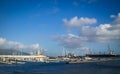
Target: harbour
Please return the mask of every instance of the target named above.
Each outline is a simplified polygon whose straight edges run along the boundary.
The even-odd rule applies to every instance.
[[[114,53],[114,54],[110,51],[105,54],[88,54],[81,56],[76,55],[75,53],[71,52],[68,53],[64,52],[66,54],[58,56],[51,57],[53,56],[47,56],[38,50],[35,54],[23,55],[25,54],[18,54],[4,55],[0,55],[0,74],[95,74],[120,74],[120,70],[119,72],[120,66],[120,55]]]
[[[89,62],[87,63],[92,62],[104,62],[117,60],[120,61],[120,55],[116,55],[115,53],[115,55],[111,54],[102,54],[104,55],[100,54],[88,54],[90,55],[86,54],[85,56],[77,56],[71,53],[67,54],[66,56],[62,56],[52,57],[46,56],[40,53],[41,54],[27,55],[0,55],[0,63],[11,64],[24,64],[29,62],[30,63],[63,63],[61,62],[68,64],[74,64],[85,63]]]

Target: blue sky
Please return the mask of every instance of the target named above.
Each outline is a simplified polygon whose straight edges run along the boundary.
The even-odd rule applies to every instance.
[[[107,46],[109,43],[112,48],[116,48],[115,50],[116,52],[120,51],[120,46],[119,42],[120,40],[119,29],[119,25],[120,25],[119,21],[115,21],[120,19],[120,0],[0,0],[0,36],[1,40],[6,38],[6,42],[8,41],[19,42],[22,44],[30,46],[30,45],[35,44],[39,44],[40,47],[43,48],[47,49],[46,55],[61,55],[63,47],[69,50],[70,49],[75,50],[73,49],[80,48],[79,53],[76,54],[80,54],[86,53],[84,52],[89,50],[87,49],[92,49],[92,51],[97,52],[102,51],[106,51]],[[103,31],[99,30],[104,26],[108,26]],[[87,28],[87,32],[81,29],[88,27],[86,26],[90,26]],[[108,30],[111,25],[112,30],[109,30],[106,33],[107,28]],[[86,34],[91,31],[93,31],[93,34],[89,33],[90,35]],[[102,37],[102,38],[97,39],[96,36]],[[116,25],[113,31],[114,24],[115,26],[117,23],[117,30]],[[100,31],[100,35],[97,35],[99,31]],[[72,36],[73,41],[71,41],[71,38],[69,39]],[[91,34],[94,37],[90,38]],[[114,35],[110,33],[115,32]],[[76,29],[75,25],[76,23],[77,27]],[[117,36],[114,39],[113,36]],[[88,38],[85,41],[84,38]],[[102,27],[99,26],[102,24]],[[109,36],[105,36],[106,35],[111,35]],[[82,21],[81,23],[81,19],[83,19]],[[73,23],[70,21],[74,21]],[[88,22],[87,24],[84,22]],[[105,33],[104,38],[103,36]],[[78,42],[74,41],[77,40]],[[103,40],[99,40],[99,39],[101,39]],[[111,40],[109,41],[106,40]]]

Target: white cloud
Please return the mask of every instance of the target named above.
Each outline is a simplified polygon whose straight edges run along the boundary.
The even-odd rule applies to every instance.
[[[78,18],[77,16],[74,17],[69,20],[65,19],[63,19],[64,24],[70,27],[79,27],[85,25],[95,24],[97,21],[95,18],[91,18],[85,17]]]
[[[86,41],[86,38],[84,37],[80,37],[80,36],[69,33],[69,34],[66,35],[56,36],[53,38],[56,40],[60,43],[60,45],[64,47],[65,48],[71,50],[69,49],[81,50],[83,52],[88,53],[89,52],[89,48],[84,46],[84,41]]]
[[[77,35],[72,34],[68,34],[66,35],[56,36],[53,38],[60,42],[60,45],[64,46],[66,48],[72,48],[73,49],[82,47],[83,43],[83,41],[82,37],[77,36]]]
[[[115,15],[113,16],[115,16],[113,21],[111,23],[107,24],[100,24],[99,26],[93,27],[92,27],[89,25],[87,24],[91,24],[96,23],[95,18],[94,20],[92,19],[86,18],[82,18],[82,16],[79,20],[77,17],[72,18],[70,21],[67,21],[65,18],[64,20],[65,26],[66,24],[70,26],[75,27],[75,26],[80,27],[80,30],[79,37],[83,37],[81,38],[85,40],[82,41],[88,42],[92,42],[90,41],[95,42],[119,42],[120,40],[120,14],[119,12],[117,16]]]
[[[120,42],[120,14],[118,14],[115,18],[112,23],[108,24],[100,24],[99,26],[95,27],[86,26],[82,26],[82,30],[81,31],[80,36],[83,36],[87,38],[89,40],[87,41],[100,42]]]
[[[113,15],[115,16],[112,22],[108,24],[100,24],[99,26],[93,27],[92,27],[89,25],[87,24],[92,24],[97,22],[96,19],[84,18],[83,17],[79,19],[77,18],[79,17],[75,17],[73,18],[69,21],[66,19],[63,20],[64,24],[71,27],[80,27],[79,35],[72,34],[72,33],[65,35],[56,36],[55,39],[63,46],[67,48],[81,48],[81,49],[86,46],[83,44],[89,42],[104,43],[119,43],[120,41],[120,13],[117,14],[119,15]]]
[[[29,45],[25,45],[19,42],[11,41],[8,40],[4,38],[0,38],[0,49],[13,49],[17,50],[24,49],[28,49],[33,50],[40,49],[40,47],[38,43],[37,44]]]
[[[85,42],[112,42],[115,38],[113,37],[117,34],[113,33],[113,34],[110,33],[112,32],[107,29],[111,27],[110,24],[101,24],[100,26],[93,28],[95,27],[84,27],[86,26],[82,27],[82,28],[80,36],[86,37],[87,39],[86,38],[87,41]]]
[[[119,40],[118,36],[119,36],[118,30],[111,30],[113,31],[109,30],[108,29],[112,26],[109,24],[102,24],[99,26],[94,28],[92,27],[82,27],[83,29],[82,28],[80,36],[88,38],[86,40],[89,42],[113,42]]]
[[[118,13],[118,14],[115,18],[115,19],[111,24],[112,27],[108,29],[111,30],[119,30],[120,28],[120,13]],[[115,15],[114,14],[114,16],[115,16]]]

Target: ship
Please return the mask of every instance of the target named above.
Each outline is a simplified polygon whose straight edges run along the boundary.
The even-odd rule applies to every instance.
[[[120,57],[120,55],[112,54],[86,54],[87,57]]]
[[[120,57],[120,55],[116,54],[115,53],[112,49],[111,50],[109,45],[108,48],[109,52],[107,53],[101,54],[103,53],[95,54],[87,54],[84,56],[88,57],[97,58],[97,57],[101,58],[105,58],[109,57],[107,58],[112,57]]]

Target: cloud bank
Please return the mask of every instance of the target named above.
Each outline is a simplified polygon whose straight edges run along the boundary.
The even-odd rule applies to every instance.
[[[60,42],[58,43],[60,44],[66,48],[82,48],[84,47],[84,43],[90,42],[101,43],[119,43],[120,41],[120,13],[117,14],[119,15],[114,15],[110,16],[113,18],[113,21],[109,23],[101,24],[95,27],[91,26],[93,24],[97,23],[97,20],[94,18],[82,18],[84,17],[78,18],[77,16],[70,19],[71,20],[64,19],[63,21],[64,25],[67,25],[68,27],[72,27],[76,29],[75,27],[79,27],[80,30],[78,35],[76,35],[72,33],[65,35],[56,36],[55,39]]]
[[[88,38],[87,39],[87,41],[91,42],[89,41],[96,42],[102,42],[106,43],[113,42],[120,42],[120,13],[115,17],[114,18],[114,19],[111,23],[107,24],[101,24],[98,26],[97,27],[83,26],[82,27],[80,34],[80,36]]]
[[[19,42],[11,41],[8,40],[4,38],[0,38],[0,49],[11,49],[15,50],[26,49],[35,50],[40,49],[40,47],[38,43],[31,45],[25,45]]]
[[[64,46],[66,48],[77,48],[82,47],[83,39],[80,37],[76,35],[72,34],[68,33],[70,34],[65,35],[57,36],[54,37],[54,39],[59,41],[60,43],[60,45]]]

